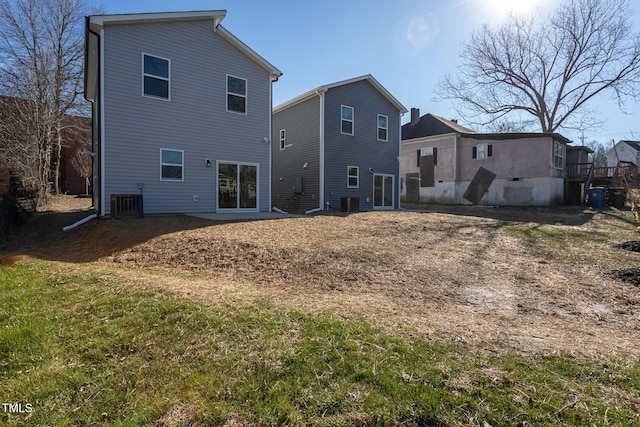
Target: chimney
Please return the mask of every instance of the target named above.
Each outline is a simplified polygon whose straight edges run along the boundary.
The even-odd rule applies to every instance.
[[[411,120],[410,125],[413,126],[418,123],[418,122],[420,119],[420,112],[419,108],[413,108],[412,106],[411,111]]]

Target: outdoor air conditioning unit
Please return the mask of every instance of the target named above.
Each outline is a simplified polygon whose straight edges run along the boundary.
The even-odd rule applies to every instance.
[[[127,195],[123,194],[115,194],[110,196],[111,218],[139,218],[143,217],[143,194],[137,194]]]
[[[359,198],[357,197],[341,197],[341,211],[344,212],[358,212],[359,210]]]

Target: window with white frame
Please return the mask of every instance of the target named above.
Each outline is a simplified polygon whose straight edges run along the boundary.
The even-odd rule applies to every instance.
[[[287,146],[286,141],[286,129],[281,129],[280,132],[280,138],[279,136],[280,144],[280,150],[284,150]]]
[[[348,166],[347,187],[350,188],[359,188],[359,167],[353,166]]]
[[[354,135],[354,108],[349,106],[341,105],[341,133],[348,135]]]
[[[161,171],[161,181],[183,181],[184,177],[183,175],[184,155],[184,151],[182,150],[161,149],[160,163]]]
[[[388,141],[388,117],[384,115],[378,114],[377,117],[377,139],[380,141]]]
[[[170,60],[146,54],[143,54],[143,96],[165,99],[169,100],[170,96]]]
[[[554,161],[554,167],[559,170],[563,170],[564,168],[565,146],[564,144],[554,141],[553,151]]]
[[[242,78],[227,75],[227,111],[246,114],[247,110],[247,80]]]

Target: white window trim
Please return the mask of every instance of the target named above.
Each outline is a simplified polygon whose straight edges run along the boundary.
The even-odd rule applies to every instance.
[[[141,88],[142,96],[148,98],[156,99],[166,101],[171,101],[171,60],[160,56],[142,52],[142,67]],[[166,78],[152,74],[145,73],[144,66],[144,57],[147,56],[167,61],[168,63],[168,78]],[[166,97],[157,96],[145,93],[144,88],[144,77],[149,77],[154,78],[159,80],[163,80],[168,82],[168,96]]]
[[[349,106],[345,105],[341,105],[340,112],[340,130],[341,134],[346,135],[354,136],[355,132],[355,111],[354,107]],[[352,131],[351,133],[347,133],[343,132],[342,127],[342,121],[352,122],[351,123],[351,127]],[[345,108],[345,107],[351,109],[351,115],[352,119],[351,120],[345,119],[342,117],[342,109]]]
[[[287,148],[292,146],[292,144],[287,144],[286,141],[286,129],[280,129],[279,133],[280,149],[281,151]]]
[[[566,154],[566,145],[559,143],[561,142],[553,141],[552,155],[554,168],[559,171],[563,171],[564,169],[565,160]],[[560,158],[562,166],[560,167],[556,166],[556,158]],[[556,155],[556,147],[559,147],[560,155]]]
[[[347,188],[359,188],[359,167],[355,166],[347,166]],[[356,168],[356,173],[355,177],[357,182],[355,186],[351,185],[350,186],[349,180],[350,182],[350,178],[354,178],[354,176],[350,174],[350,169],[353,169],[351,168]]]
[[[377,130],[376,132],[377,140],[380,141],[388,142],[388,124],[389,119],[387,115],[378,114],[376,120]],[[385,129],[386,131],[386,138],[384,139],[380,139],[379,136],[379,130],[381,129]],[[379,126],[379,121],[380,117],[384,117],[385,118],[386,126],[384,127]]]
[[[215,183],[216,211],[217,213],[222,212],[260,212],[260,164],[248,162],[234,161],[216,160],[216,179]],[[239,166],[243,165],[256,167],[256,208],[219,208],[219,193],[219,170],[220,164],[234,164]]]
[[[171,182],[184,182],[185,172],[185,168],[184,164],[185,162],[184,154],[184,150],[165,148],[160,148],[160,181]],[[181,179],[169,178],[164,178],[162,174],[162,166],[180,166],[182,169]],[[180,152],[182,157],[182,164],[172,163],[164,163],[162,160],[162,151],[167,151]]]
[[[225,78],[225,88],[226,92],[225,101],[225,107],[227,112],[242,115],[247,115],[248,111],[248,94],[249,90],[248,85],[248,79],[241,77],[229,74],[227,74]],[[244,80],[245,84],[245,93],[244,95],[232,92],[229,92],[228,78],[230,77],[235,78],[240,80]],[[243,97],[245,100],[245,110],[244,112],[232,110],[228,108],[229,104],[228,99],[229,95],[235,95],[233,96]]]

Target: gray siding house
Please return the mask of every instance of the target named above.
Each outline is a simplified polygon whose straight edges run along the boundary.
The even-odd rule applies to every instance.
[[[394,209],[399,208],[400,118],[407,109],[396,99],[371,75],[367,75],[318,87],[274,108],[272,134],[273,171],[272,200],[275,207],[287,211],[310,211],[324,209],[347,209],[353,210]]]
[[[270,189],[270,147],[272,96],[272,84],[282,73],[220,25],[227,11],[211,11],[88,16],[86,22],[85,97],[93,103],[94,206],[100,216],[111,215],[111,201],[123,196],[143,195],[144,214],[216,212],[267,211],[271,210]]]

